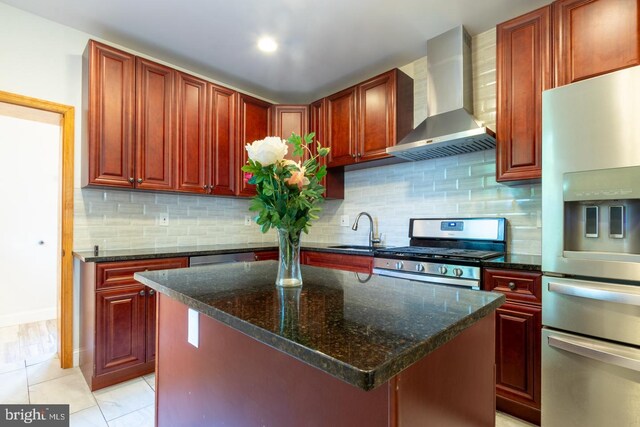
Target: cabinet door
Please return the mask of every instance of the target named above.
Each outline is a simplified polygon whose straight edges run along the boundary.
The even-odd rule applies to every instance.
[[[364,256],[348,255],[324,252],[303,251],[301,256],[302,264],[350,271],[365,273],[371,273],[373,266],[373,257]]]
[[[321,99],[310,104],[309,109],[309,131],[315,133],[315,137],[311,149],[315,155],[317,148],[317,142],[320,142],[324,147],[329,146],[326,142],[326,103],[325,99]],[[327,171],[327,175],[319,182],[325,187],[325,197],[331,199],[344,199],[344,172],[343,168],[332,168]],[[319,165],[327,165],[327,157],[321,157],[319,160]]]
[[[208,110],[209,114],[209,162],[208,183],[211,187],[210,192],[216,195],[235,195],[236,167],[235,127],[236,113],[235,109],[236,99],[236,92],[220,86],[209,84]]]
[[[169,190],[173,188],[172,176],[174,144],[174,126],[173,103],[174,70],[170,68],[142,58],[136,58],[136,183],[136,187],[142,189]]]
[[[135,56],[91,40],[88,48],[89,52],[88,77],[88,103],[88,124],[89,134],[87,163],[83,170],[84,175],[83,180],[84,184],[118,187],[134,187],[134,109],[135,87]]]
[[[358,143],[356,153],[357,161],[363,161],[387,157],[386,148],[395,145],[396,124],[395,117],[395,95],[396,77],[393,71],[376,77],[358,85],[358,95],[359,117],[358,126]]]
[[[356,87],[351,87],[326,98],[327,119],[326,138],[325,144],[331,148],[328,158],[328,166],[332,167],[345,165],[355,163],[356,157]]]
[[[553,3],[554,9],[554,34],[556,86],[560,86],[620,69],[640,64],[639,50],[640,46],[638,0],[560,0]]]
[[[96,291],[96,375],[102,374],[136,365],[145,362],[145,328],[146,324],[145,311],[146,300],[144,286],[140,285],[110,290]]]
[[[309,106],[305,105],[274,105],[272,109],[272,123],[273,135],[286,140],[294,133],[303,136],[308,132]],[[293,154],[294,146],[288,143],[288,152],[285,158],[297,161],[300,161],[299,157],[294,158]],[[306,154],[303,158],[309,158]]]
[[[497,182],[537,179],[541,178],[541,148],[542,144],[541,127],[542,91],[552,86],[551,73],[551,8],[547,6],[497,26],[497,80],[498,84],[497,107]]]
[[[145,345],[145,361],[148,362],[155,360],[156,348],[156,305],[157,295],[154,289],[145,288],[146,295],[145,310],[145,330],[146,334]]]
[[[207,116],[206,112],[207,82],[184,73],[177,72],[177,118],[176,171],[176,190],[197,193],[205,193],[207,183],[205,177],[207,169],[207,161],[206,157],[207,151],[206,124]]]
[[[540,351],[541,339],[541,307],[533,306],[506,303],[496,310],[496,384],[498,397],[497,402],[497,409],[501,410],[539,424],[540,408],[541,355]]]
[[[237,156],[238,164],[238,184],[237,195],[250,197],[255,195],[255,186],[247,184],[248,178],[241,169],[246,163],[248,158],[245,146],[256,140],[265,139],[270,133],[270,110],[271,104],[249,96],[244,94],[239,94],[239,126],[237,142],[237,147],[239,151]]]

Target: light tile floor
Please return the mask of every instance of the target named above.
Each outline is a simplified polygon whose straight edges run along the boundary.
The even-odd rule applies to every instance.
[[[50,351],[56,347],[55,340],[51,346],[51,334],[45,325],[31,325],[27,326],[0,328],[0,403],[66,403],[70,405],[70,427],[154,427],[155,408],[155,373],[93,392],[90,391],[79,369],[75,368],[64,370],[60,368],[57,356]],[[505,414],[496,412],[496,427],[529,427],[533,425]],[[42,335],[43,343],[38,343],[37,335],[30,332],[39,331]]]

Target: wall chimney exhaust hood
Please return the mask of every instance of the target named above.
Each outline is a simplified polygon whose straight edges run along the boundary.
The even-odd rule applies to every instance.
[[[408,160],[414,161],[467,153],[496,147],[495,133],[473,118],[473,101],[471,59],[471,38],[461,25],[438,36],[427,41],[427,106],[429,116],[396,145],[386,149],[388,154]]]

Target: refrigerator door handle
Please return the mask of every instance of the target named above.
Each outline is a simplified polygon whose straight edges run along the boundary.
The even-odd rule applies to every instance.
[[[603,343],[595,343],[577,338],[571,338],[549,335],[548,338],[548,345],[555,348],[559,349],[608,364],[617,366],[635,371],[640,373],[640,351],[631,349],[625,349]]]
[[[588,286],[575,285],[552,280],[548,282],[548,291],[566,295],[603,301],[626,304],[629,305],[640,306],[640,292],[636,293],[622,292],[615,290],[608,289],[603,286],[598,286],[590,281]]]

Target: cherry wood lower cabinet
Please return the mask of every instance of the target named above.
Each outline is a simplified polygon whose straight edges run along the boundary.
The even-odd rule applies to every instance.
[[[493,312],[451,340],[373,390],[365,391],[338,379],[283,352],[275,349],[219,321],[202,314],[198,314],[199,342],[197,348],[187,342],[188,306],[161,293],[158,305],[158,353],[156,379],[156,423],[157,427],[222,425],[237,426],[267,425],[283,427],[307,425],[344,427],[423,426],[493,425],[495,420],[494,395]],[[473,354],[473,363],[469,363],[469,354]]]
[[[510,270],[484,269],[484,290],[504,293],[507,299],[506,303],[496,310],[496,405],[497,409],[538,425],[540,424],[541,390],[541,322],[542,308],[540,296],[541,288],[541,273]]]
[[[156,306],[156,293],[133,279],[133,273],[143,271],[188,267],[188,258],[171,258],[152,260],[104,263],[81,263],[80,306],[80,368],[91,390],[95,390],[155,371]]]
[[[365,256],[349,255],[334,253],[310,251],[306,250],[301,252],[301,263],[303,264],[321,267],[365,273],[371,273],[373,266],[373,257]]]

